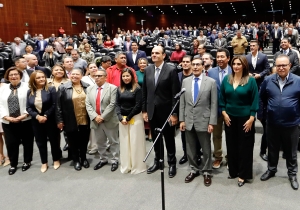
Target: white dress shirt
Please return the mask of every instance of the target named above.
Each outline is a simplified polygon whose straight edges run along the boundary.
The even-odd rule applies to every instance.
[[[256,67],[257,59],[258,55],[258,51],[255,56],[252,54],[252,63],[254,70]]]
[[[134,54],[134,51],[132,51],[132,58],[134,63],[136,63],[136,59],[138,51],[138,49]]]

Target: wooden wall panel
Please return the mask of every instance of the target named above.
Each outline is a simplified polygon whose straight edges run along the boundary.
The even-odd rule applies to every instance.
[[[14,37],[19,36],[21,38],[26,30],[32,35],[40,33],[44,35],[44,37],[49,37],[53,33],[57,34],[58,29],[61,25],[64,28],[67,34],[72,34],[84,30],[85,26],[85,14],[79,12],[73,9],[71,9],[65,6],[58,1],[52,1],[51,4],[38,0],[31,0],[27,1],[21,0],[1,0],[0,2],[5,6],[0,9],[1,18],[0,21],[0,37],[5,42],[9,41],[13,41]],[[71,24],[72,18],[79,25],[73,26]],[[28,26],[24,25],[28,22]]]
[[[65,5],[72,6],[88,6],[86,5],[93,6],[136,6],[157,5],[172,5],[191,4],[212,3],[230,2],[245,1],[251,1],[249,0],[162,0],[129,0],[131,1],[125,0],[108,0],[110,1],[104,0],[64,0]]]

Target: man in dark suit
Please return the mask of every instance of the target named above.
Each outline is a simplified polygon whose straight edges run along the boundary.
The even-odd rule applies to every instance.
[[[251,25],[247,25],[247,28],[245,30],[244,35],[248,35],[250,38],[251,41],[253,38],[253,31],[250,26]]]
[[[297,74],[299,77],[299,69],[298,71],[299,63],[299,59],[297,53],[293,52],[294,51],[289,48],[290,43],[288,38],[283,38],[281,41],[281,48],[283,49],[275,53],[274,58],[274,66],[275,64],[276,59],[280,54],[284,54],[288,56],[289,57],[291,66],[289,72],[292,73]]]
[[[254,78],[256,79],[256,82],[259,90],[260,86],[260,85],[263,81],[265,76],[267,76],[270,70],[270,66],[266,55],[258,51],[259,45],[258,47],[258,42],[255,40],[251,40],[250,43],[250,49],[251,53],[246,56],[249,66],[249,71]]]
[[[19,57],[14,60],[14,62],[16,67],[23,72],[23,76],[21,80],[23,82],[29,82],[30,76],[33,72],[33,70],[27,69],[27,60],[26,62],[25,58]]]
[[[44,72],[47,78],[50,78],[51,74],[51,71],[49,69],[42,67],[38,66],[38,60],[36,56],[32,54],[28,55],[26,55],[27,67],[27,69],[34,71],[36,70],[40,70]]]
[[[199,35],[199,31],[195,26],[192,32],[192,36],[198,37]]]
[[[259,45],[258,47],[258,43],[256,40],[252,40],[251,42],[250,40],[250,49],[251,53],[246,56],[249,66],[249,71],[252,77],[253,76],[256,80],[256,81],[259,91],[262,82],[264,81],[264,77],[267,76],[270,70],[270,66],[266,55],[258,51]],[[260,149],[260,156],[263,160],[267,161],[268,157],[266,152],[267,148],[267,144],[266,135],[263,135],[262,137]],[[264,120],[260,120],[263,126],[264,133],[265,133],[266,125],[266,121]]]
[[[161,128],[168,117],[176,101],[173,97],[179,92],[180,88],[179,82],[176,70],[175,68],[170,66],[164,62],[165,54],[164,48],[160,46],[155,46],[152,50],[151,58],[155,65],[148,66],[145,70],[144,77],[142,107],[143,117],[146,122],[150,122],[151,131],[154,140],[157,136],[157,133],[155,132],[155,128]],[[176,153],[174,133],[175,135],[175,126],[178,121],[178,106],[171,116],[162,133],[164,137],[166,146],[169,168],[169,177],[171,178],[176,175]],[[150,174],[159,169],[159,160],[162,155],[163,158],[163,152],[161,155],[161,146],[162,136],[154,146],[155,154],[154,165],[148,169],[146,173]]]
[[[280,41],[282,37],[282,31],[278,28],[278,24],[275,24],[274,28],[271,33],[271,35],[273,42],[273,54],[274,54],[280,50],[279,45],[280,47]]]
[[[35,51],[39,53],[40,58],[42,58],[46,48],[48,44],[48,42],[47,41],[43,39],[43,35],[41,34],[39,34],[38,39],[36,42],[36,47]]]
[[[127,66],[131,67],[136,71],[140,70],[139,69],[138,64],[138,60],[141,58],[147,58],[146,53],[144,51],[138,50],[138,46],[137,42],[134,42],[134,40],[131,44],[131,51],[126,53],[127,62]]]

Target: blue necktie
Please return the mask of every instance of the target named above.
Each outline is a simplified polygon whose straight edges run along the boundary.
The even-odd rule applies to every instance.
[[[220,83],[221,85],[224,78],[225,70],[223,70],[221,71],[222,75]]]
[[[194,83],[194,103],[195,105],[198,96],[199,90],[198,82],[199,78],[194,78],[195,82]]]

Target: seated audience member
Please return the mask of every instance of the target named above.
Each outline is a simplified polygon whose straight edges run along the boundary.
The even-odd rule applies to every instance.
[[[142,111],[142,90],[135,80],[134,75],[134,70],[128,68],[124,68],[120,76],[121,84],[117,91],[116,104],[116,112],[118,116],[119,121],[120,151],[121,173],[126,173],[137,174],[146,171],[146,165],[143,161],[143,159],[146,155],[144,123],[141,111]]]
[[[84,53],[84,45],[87,44],[88,44],[88,39],[84,38],[78,48],[78,52],[82,53],[83,51]]]
[[[175,62],[179,64],[181,63],[183,58],[186,54],[186,53],[183,49],[182,51],[182,46],[178,43],[176,43],[175,46],[175,50],[176,51],[172,52],[170,59],[171,62]]]
[[[128,68],[128,66],[126,64],[126,55],[124,52],[118,51],[115,56],[115,60],[116,64],[106,69],[107,73],[107,81],[108,83],[116,85],[118,88],[120,85],[120,77],[121,73],[124,68]],[[135,71],[134,72],[134,77],[137,82],[137,79]]]
[[[108,163],[107,138],[110,144],[111,162],[111,171],[116,171],[118,167],[119,155],[118,123],[117,114],[116,116],[115,107],[116,95],[117,87],[113,85],[106,82],[106,78],[107,74],[105,70],[102,69],[95,72],[95,85],[91,86],[87,89],[86,108],[91,120],[90,122],[92,131],[95,137],[95,142],[97,146],[100,156],[100,161],[94,168],[94,170],[98,170]]]
[[[81,58],[87,62],[88,63],[94,62],[94,58],[95,58],[94,54],[91,50],[91,48],[90,44],[85,44],[84,48],[84,52],[82,52],[81,57]]]
[[[110,56],[103,56],[101,59],[101,60],[100,64],[99,69],[102,69],[106,70],[107,68],[111,67],[112,63],[112,60]]]
[[[50,45],[49,44],[46,48],[42,58],[45,62],[45,66],[48,67],[52,68],[58,61],[58,60],[60,56],[57,52],[54,51],[52,46]]]
[[[115,44],[114,41],[111,40],[110,36],[107,36],[106,39],[103,44],[105,48],[113,48]]]
[[[86,90],[89,85],[86,83],[81,81],[83,75],[81,69],[73,69],[70,76],[70,79],[71,80],[58,87],[57,101],[56,112],[56,122],[59,129],[65,131],[68,139],[68,142],[71,147],[72,156],[74,164],[74,169],[78,171],[82,170],[82,166],[85,168],[89,168],[89,163],[86,157],[87,145],[89,140],[90,130],[90,125],[89,118],[87,113],[85,104],[86,96]]]
[[[147,58],[146,53],[143,51],[138,49],[138,45],[137,42],[133,41],[132,43],[131,41],[131,51],[130,51],[126,53],[127,65],[128,66],[132,68],[136,71],[138,71],[138,60],[141,58]]]
[[[57,97],[56,96],[56,91],[55,87],[49,86],[48,88],[46,76],[43,71],[37,70],[31,74],[29,84],[29,88],[27,95],[27,102],[26,109],[29,114],[32,118],[32,127],[36,142],[39,149],[42,164],[41,171],[43,173],[47,171],[48,167],[48,158],[47,143],[49,140],[51,147],[51,152],[55,170],[60,167],[60,162],[59,160],[62,156],[62,152],[60,149],[59,140],[59,136],[60,132],[56,125],[55,118],[55,110]]]
[[[31,163],[33,154],[33,145],[34,137],[31,124],[31,118],[26,110],[27,92],[29,88],[27,83],[21,82],[23,72],[15,67],[10,67],[5,73],[4,78],[11,83],[10,84],[6,84],[1,88],[0,107],[0,117],[2,120],[2,124],[5,138],[5,142],[7,146],[8,156],[10,160],[10,164],[11,166],[8,171],[9,175],[13,175],[17,169],[19,154],[19,147],[21,143],[23,147],[23,152],[24,162],[22,167],[22,171],[26,171],[31,167]]]
[[[73,69],[80,69],[83,73],[84,74],[85,74],[87,66],[87,62],[84,59],[80,58],[80,55],[78,51],[77,50],[73,50],[72,49],[71,54],[73,61],[73,65],[74,63]]]

